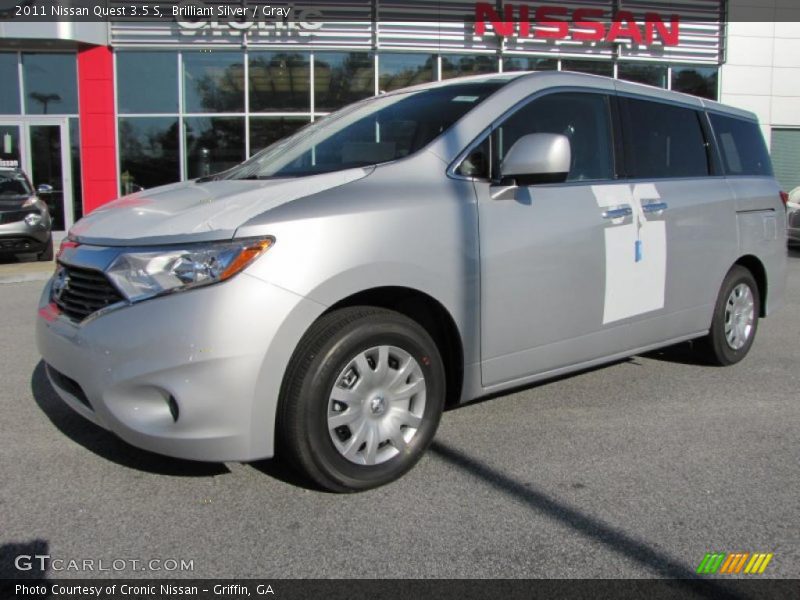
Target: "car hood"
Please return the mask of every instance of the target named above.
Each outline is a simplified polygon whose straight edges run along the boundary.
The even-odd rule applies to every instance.
[[[82,243],[102,245],[146,245],[209,241],[232,238],[237,228],[249,220],[282,204],[355,181],[368,175],[372,170],[359,168],[305,177],[262,180],[227,180],[182,182],[147,190],[120,198],[93,211],[75,224],[70,231],[71,237]]]
[[[20,210],[25,202],[32,197],[29,195],[0,195],[0,211]]]

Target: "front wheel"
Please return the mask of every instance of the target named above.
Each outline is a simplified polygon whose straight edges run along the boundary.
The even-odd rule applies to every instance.
[[[279,452],[287,457],[318,485],[331,491],[348,492],[368,489],[394,481],[414,466],[430,443],[437,429],[445,400],[445,375],[443,363],[435,343],[418,323],[397,312],[371,307],[351,307],[332,312],[315,323],[300,342],[287,371],[281,393],[277,429]]]
[[[53,239],[51,234],[44,249],[37,257],[37,261],[52,261],[54,257]]]
[[[718,297],[710,330],[707,336],[701,340],[699,346],[702,356],[710,363],[722,366],[732,365],[740,361],[747,355],[754,341],[760,313],[760,298],[756,281],[749,270],[736,264],[725,277]]]

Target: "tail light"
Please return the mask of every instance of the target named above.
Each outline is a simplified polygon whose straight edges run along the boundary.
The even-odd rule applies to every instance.
[[[789,195],[788,193],[784,191],[780,191],[779,195],[781,200],[785,207],[788,203],[789,199]]]

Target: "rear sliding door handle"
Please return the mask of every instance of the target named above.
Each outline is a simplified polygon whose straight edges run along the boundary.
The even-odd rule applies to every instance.
[[[607,210],[602,213],[603,218],[608,219],[615,219],[627,217],[632,215],[632,210],[629,206],[625,206]]]
[[[657,212],[662,212],[668,208],[667,202],[652,202],[643,205],[642,208],[643,211],[648,213]]]

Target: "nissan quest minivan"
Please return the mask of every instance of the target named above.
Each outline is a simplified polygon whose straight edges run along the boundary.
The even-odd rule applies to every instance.
[[[36,339],[53,387],[75,411],[135,446],[174,457],[208,461],[250,461],[276,455],[288,459],[320,487],[335,491],[363,490],[392,481],[412,467],[432,440],[444,407],[690,339],[708,361],[722,366],[739,362],[751,349],[759,321],[782,304],[787,256],[785,211],[758,125],[753,114],[702,99],[596,76],[557,71],[480,76],[414,87],[359,102],[310,125],[223,173],[127,195],[77,221],[59,252],[57,269],[41,296]]]

